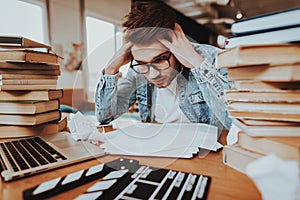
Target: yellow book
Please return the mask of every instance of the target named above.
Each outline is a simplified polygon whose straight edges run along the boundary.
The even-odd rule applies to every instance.
[[[36,125],[60,119],[61,118],[61,114],[59,110],[55,110],[55,111],[46,112],[44,113],[27,115],[21,114],[0,114],[0,124],[5,125]]]
[[[54,63],[54,64],[58,63],[58,59],[59,59],[58,55],[54,54],[55,53],[50,53],[38,51],[26,50],[1,50],[0,53],[0,60],[3,61],[12,61],[27,62],[31,62],[36,63],[34,62],[43,63]]]
[[[58,89],[54,90],[46,90],[28,91],[0,91],[0,100],[2,101],[17,100],[21,100],[44,101],[55,99],[58,99],[63,97],[63,90],[61,89]]]
[[[267,45],[251,45],[239,46],[232,48],[226,50],[218,53],[217,58],[218,68],[229,67],[234,67],[254,65],[263,65],[280,64],[293,63],[300,62],[300,45],[292,44],[269,44]]]
[[[60,106],[59,100],[51,100],[49,101],[0,101],[0,114],[36,114],[50,111],[54,110],[58,110]]]
[[[67,129],[67,118],[65,117],[58,121],[56,121],[45,123],[39,125],[27,126],[22,126],[10,125],[0,125],[0,138],[12,138],[19,137],[36,136],[48,134],[54,134]]]

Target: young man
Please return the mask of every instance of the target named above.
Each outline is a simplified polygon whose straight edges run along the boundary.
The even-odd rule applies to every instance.
[[[123,24],[125,29],[124,40],[124,44],[111,60],[104,70],[97,87],[95,100],[96,104],[96,113],[98,121],[102,124],[108,123],[129,110],[127,109],[137,101],[141,119],[145,122],[152,122],[165,123],[178,122],[205,123],[217,126],[222,130],[224,128],[229,129],[231,125],[231,120],[228,116],[227,105],[224,96],[224,90],[228,88],[228,83],[226,79],[227,74],[224,69],[217,70],[215,66],[216,53],[221,50],[212,46],[192,43],[187,39],[179,24],[176,23],[175,15],[173,11],[162,3],[154,2],[140,2],[138,1],[133,4],[131,12],[126,16],[126,20]],[[130,62],[130,67],[126,76],[118,82],[117,77],[120,67]]]

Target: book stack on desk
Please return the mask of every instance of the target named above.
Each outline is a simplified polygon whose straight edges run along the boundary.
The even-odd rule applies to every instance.
[[[63,91],[56,88],[59,74],[60,76],[59,56],[51,51],[51,47],[23,37],[15,36],[0,36],[0,125],[0,137],[12,137],[31,136],[41,134],[47,134],[54,133],[66,126],[66,120],[61,120],[61,114],[59,110],[60,104],[59,100],[63,95]]]
[[[267,13],[262,15],[244,19],[234,22],[231,27],[231,31],[234,36],[227,38],[225,44],[225,48],[232,48],[241,45],[266,44],[270,44],[290,42],[300,42],[300,7],[290,9],[277,11],[272,13]]]
[[[239,46],[228,49],[218,54],[218,68],[225,68],[228,72],[228,80],[232,82],[232,87],[226,93],[226,98],[230,114],[233,119],[233,124],[242,130],[238,132],[238,144],[224,147],[224,162],[229,165],[238,170],[244,172],[246,164],[269,153],[273,153],[282,158],[288,160],[299,160],[300,153],[300,56],[300,45],[294,44],[270,44],[268,45],[253,45]]]

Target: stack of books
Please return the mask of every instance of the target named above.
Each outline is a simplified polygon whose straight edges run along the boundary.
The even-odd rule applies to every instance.
[[[238,134],[238,144],[231,146],[225,146],[224,151],[224,162],[230,166],[240,171],[245,172],[246,164],[269,153],[273,153],[284,159],[291,160],[299,160],[300,153],[300,49],[300,44],[282,44],[256,45],[243,45],[228,49],[218,54],[217,61],[219,68],[225,68],[228,72],[228,80],[232,82],[232,87],[226,93],[226,98],[230,114],[233,119],[233,124],[241,130]]]
[[[292,42],[296,42],[300,41],[300,7],[297,7],[286,10],[282,10],[271,13],[266,14],[245,19],[234,22],[231,27],[231,31],[233,35],[233,37],[228,38],[225,43],[225,48],[230,48],[235,47],[241,45],[266,44],[270,44]]]
[[[59,100],[63,95],[62,89],[57,89],[57,81],[60,74],[60,67],[58,61],[60,57],[51,51],[51,47],[37,42],[24,37],[12,36],[0,36],[0,138],[13,137],[32,136],[42,134],[52,134],[66,128],[67,123],[66,119],[61,119],[61,113],[59,110],[60,104]]]

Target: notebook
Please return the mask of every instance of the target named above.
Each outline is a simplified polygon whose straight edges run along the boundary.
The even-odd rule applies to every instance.
[[[102,149],[86,141],[75,141],[68,132],[61,132],[60,133],[33,137],[21,138],[3,142],[0,143],[0,166],[1,176],[4,181],[8,181],[21,178],[67,165],[90,159],[102,156],[105,154]]]

